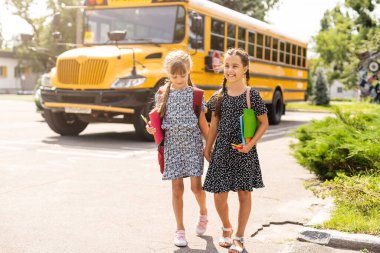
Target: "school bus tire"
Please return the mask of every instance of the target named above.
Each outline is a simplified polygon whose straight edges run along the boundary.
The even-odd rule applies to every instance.
[[[269,123],[272,125],[276,125],[280,123],[281,121],[281,117],[283,113],[283,104],[284,106],[282,95],[280,91],[278,90],[276,90],[273,97],[272,103],[268,108],[268,115]]]
[[[53,112],[49,109],[44,109],[44,111],[45,119],[49,127],[55,132],[63,136],[75,136],[82,132],[87,126],[89,124],[78,119],[78,117],[74,114],[68,114],[64,112]]]

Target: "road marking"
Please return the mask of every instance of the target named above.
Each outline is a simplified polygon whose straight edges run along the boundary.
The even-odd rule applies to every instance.
[[[12,147],[8,146],[4,147],[6,146],[0,146],[0,149],[6,150],[19,151],[24,150],[24,148],[16,147]]]
[[[44,153],[57,154],[61,155],[80,156],[94,157],[101,158],[109,158],[120,159],[124,158],[129,157],[144,155],[148,154],[148,152],[146,151],[135,151],[126,153],[116,152],[110,152],[112,151],[106,152],[109,154],[97,152],[88,152],[80,150],[75,151],[73,150],[70,151],[66,150],[53,150],[41,149],[37,149],[37,152]]]

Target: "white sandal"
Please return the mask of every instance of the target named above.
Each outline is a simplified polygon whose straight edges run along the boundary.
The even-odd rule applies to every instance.
[[[231,247],[232,243],[232,241],[231,237],[222,237],[220,238],[219,239],[219,243],[218,241],[219,246],[226,248],[227,248]],[[231,236],[233,232],[233,229],[231,228],[226,228],[222,227],[222,231],[227,232],[231,232]]]
[[[231,251],[236,251],[234,252],[242,253],[244,251],[244,247],[241,247],[234,244],[232,244],[229,249],[229,253],[231,253]],[[233,236],[233,241],[240,241],[243,246],[244,243],[244,239],[243,237],[239,237],[235,236],[234,238]]]

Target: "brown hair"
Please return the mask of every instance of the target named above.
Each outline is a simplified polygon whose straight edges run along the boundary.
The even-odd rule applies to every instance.
[[[192,62],[190,55],[184,51],[180,50],[176,50],[169,53],[166,57],[164,63],[165,70],[172,75],[182,75],[187,73],[191,70]],[[171,85],[170,79],[166,79],[165,83],[160,89],[159,98],[158,109],[160,117],[164,117],[166,111],[168,99],[170,91]],[[191,86],[193,86],[192,82],[190,78],[190,74],[189,73],[188,84]]]
[[[248,68],[246,72],[246,82],[247,86],[250,78],[249,69],[249,57],[248,53],[244,50],[240,48],[230,48],[225,52],[224,57],[236,55],[239,56],[242,62],[243,67],[244,67],[248,66]],[[222,84],[222,89],[220,89],[217,97],[216,104],[216,108],[215,113],[217,117],[220,117],[221,111],[221,105],[222,99],[227,90],[226,91],[226,87],[227,79],[224,77]]]

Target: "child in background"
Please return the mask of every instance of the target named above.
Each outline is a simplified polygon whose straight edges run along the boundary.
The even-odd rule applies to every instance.
[[[212,96],[206,106],[212,111],[212,116],[211,123],[205,149],[205,157],[210,162],[203,188],[206,191],[214,193],[214,199],[216,208],[223,225],[223,236],[219,241],[220,246],[229,248],[229,253],[243,252],[244,235],[245,229],[251,210],[251,191],[255,188],[259,188],[264,187],[261,174],[260,166],[256,149],[256,145],[268,127],[267,109],[258,92],[248,87],[249,75],[249,56],[243,49],[229,49],[225,54],[225,58],[223,88]],[[242,142],[239,117],[243,114],[243,109],[247,107],[247,88],[250,93],[251,105],[255,112],[259,125],[253,137],[248,143],[238,145],[242,148],[230,145],[233,144],[238,144]],[[235,236],[231,239],[233,232],[232,226],[229,219],[229,210],[227,200],[229,191],[237,191],[240,205],[239,207],[238,224]],[[215,147],[213,147],[215,141]]]
[[[200,209],[198,220],[196,226],[196,233],[201,236],[206,230],[208,220],[207,219],[206,198],[205,193],[202,189],[202,183],[201,179],[204,164],[202,134],[206,140],[208,132],[208,125],[205,116],[205,108],[203,99],[199,120],[193,111],[193,89],[190,77],[190,71],[192,63],[190,55],[180,49],[169,53],[165,59],[164,65],[169,78],[165,85],[161,89],[160,95],[156,94],[156,106],[162,119],[162,128],[165,132],[164,147],[164,167],[163,180],[172,180],[172,203],[177,225],[177,229],[175,233],[174,244],[177,246],[182,247],[187,245],[183,220],[183,197],[184,189],[183,178],[190,177],[191,185],[191,189],[195,196]],[[146,129],[150,134],[154,134],[155,129],[147,124]]]

